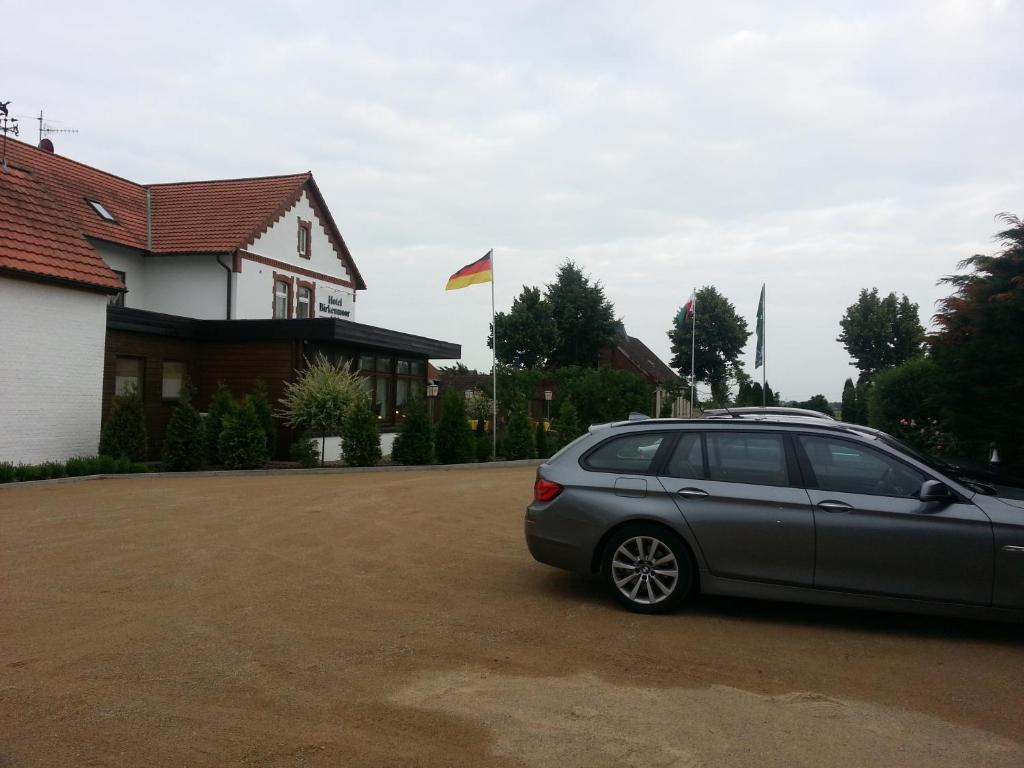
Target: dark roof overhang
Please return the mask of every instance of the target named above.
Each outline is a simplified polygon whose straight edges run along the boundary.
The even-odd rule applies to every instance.
[[[248,342],[293,340],[344,344],[364,349],[372,349],[439,359],[457,359],[461,357],[461,345],[340,319],[326,318],[274,320],[203,320],[122,307],[108,307],[107,329],[214,342]]]

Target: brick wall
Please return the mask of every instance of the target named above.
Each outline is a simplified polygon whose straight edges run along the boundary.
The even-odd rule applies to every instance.
[[[0,276],[0,353],[4,362],[0,367],[0,461],[34,463],[49,460],[62,460],[78,455],[95,455],[99,441],[104,340],[106,317],[106,296],[97,293]]]

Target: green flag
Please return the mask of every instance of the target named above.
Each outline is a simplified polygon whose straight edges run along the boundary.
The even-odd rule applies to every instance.
[[[761,367],[764,363],[764,355],[765,351],[764,346],[765,331],[764,327],[765,311],[765,286],[763,283],[757,312],[756,329],[756,342],[755,369]]]

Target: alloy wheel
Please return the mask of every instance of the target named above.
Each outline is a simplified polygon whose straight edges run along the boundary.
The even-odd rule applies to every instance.
[[[679,566],[675,555],[670,547],[656,537],[650,536],[636,536],[626,540],[615,550],[611,563],[611,577],[617,589],[630,601],[644,605],[655,605],[669,598],[674,592],[679,582]]]

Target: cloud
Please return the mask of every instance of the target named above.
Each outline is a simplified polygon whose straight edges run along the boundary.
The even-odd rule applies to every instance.
[[[653,3],[634,8],[611,3],[274,4],[113,4],[102,9],[63,2],[47,6],[47,56],[40,57],[32,35],[9,36],[7,59],[26,64],[6,80],[4,97],[29,114],[40,108],[82,132],[57,139],[58,151],[143,182],[313,170],[370,287],[358,302],[358,320],[462,342],[468,363],[486,367],[490,294],[485,287],[444,294],[443,281],[457,268],[495,247],[499,309],[506,308],[522,286],[548,283],[561,259],[574,258],[605,286],[630,330],[667,358],[667,324],[693,285],[714,284],[752,321],[761,282],[769,284],[769,379],[784,395],[802,399],[818,391],[836,399],[851,368],[836,337],[840,315],[863,286],[909,293],[927,319],[941,291],[933,283],[966,254],[992,249],[993,213],[1021,208],[1024,172],[1015,161],[1024,102],[1018,91],[1024,16],[1018,3],[931,2],[818,4],[799,0],[784,4]],[[38,8],[15,6],[8,10],[6,28],[28,30],[40,24]]]

